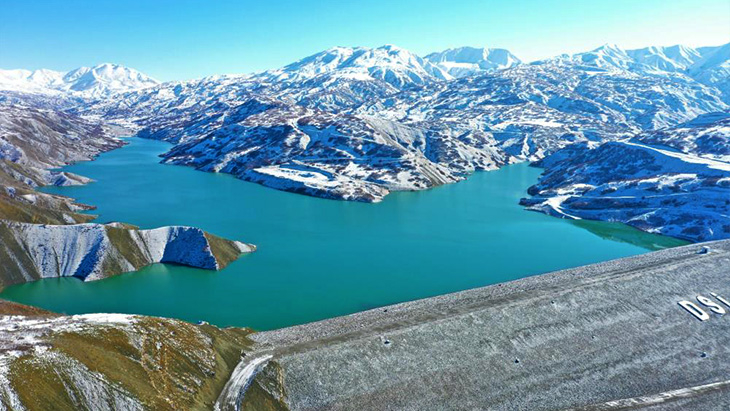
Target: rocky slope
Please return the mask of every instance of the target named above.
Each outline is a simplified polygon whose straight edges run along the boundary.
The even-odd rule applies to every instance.
[[[81,213],[93,207],[75,203],[73,199],[37,192],[36,187],[52,184],[58,185],[85,184],[91,180],[81,176],[48,169],[79,161],[90,160],[100,153],[124,145],[108,126],[55,110],[35,108],[27,101],[25,107],[0,103],[0,239],[0,259],[4,268],[0,274],[0,288],[17,283],[52,277],[73,276],[86,280],[94,280],[137,269],[152,263],[167,262],[214,270],[222,268],[242,253],[254,251],[255,247],[241,243],[222,239],[195,228],[185,227],[166,227],[153,230],[141,230],[121,224],[77,224],[91,221],[95,216]]]
[[[582,218],[623,222],[644,230],[695,241],[704,241],[730,237],[730,114],[721,112],[705,115],[677,126],[653,132],[643,133],[630,140],[600,144],[579,144],[570,146],[535,164],[546,169],[538,183],[528,191],[533,197],[521,201],[531,209],[566,218]]]
[[[0,288],[8,285],[48,278],[73,276],[86,281],[101,279],[121,273],[136,270],[152,263],[172,263],[212,270],[221,269],[241,255],[255,250],[254,246],[238,242],[225,240],[191,227],[166,227],[148,230],[140,230],[134,227],[116,223],[106,224],[41,225],[12,222],[0,222],[0,237],[2,241],[0,248],[0,259],[4,268],[0,280]]]
[[[115,314],[96,314],[64,316],[0,300],[0,410],[157,410],[212,409],[217,397],[240,359],[241,353],[251,345],[246,329],[220,329],[206,324],[195,325],[171,319]]]
[[[79,213],[92,207],[75,203],[72,199],[38,192],[35,188],[45,185],[66,185],[85,184],[91,180],[84,177],[53,169],[73,162],[90,160],[102,152],[121,147],[123,143],[109,128],[98,121],[89,121],[57,110],[36,108],[30,100],[23,105],[0,103],[0,219],[32,223],[53,224],[68,224],[89,221],[94,216]]]
[[[272,187],[321,197],[375,202],[392,190],[418,190],[460,180],[475,170],[493,169],[505,163],[505,157],[492,148],[494,142],[484,136],[456,136],[444,131],[428,130],[370,116],[355,116],[347,114],[335,114],[270,99],[251,99],[227,111],[217,118],[206,117],[195,122],[187,122],[185,130],[196,129],[202,137],[183,137],[181,142],[163,156],[165,162],[192,166],[207,171],[230,173],[240,178]],[[159,131],[169,137],[172,130],[168,128]]]
[[[32,103],[24,105],[6,104],[0,103],[0,159],[20,165],[37,176],[31,180],[19,179],[31,185],[45,184],[62,185],[74,183],[67,173],[53,172],[47,170],[76,162],[91,160],[100,153],[120,147],[124,144],[109,128],[99,121],[88,120],[56,110],[36,108]]]

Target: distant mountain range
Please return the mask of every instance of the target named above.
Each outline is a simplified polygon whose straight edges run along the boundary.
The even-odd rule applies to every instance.
[[[67,93],[77,96],[94,98],[107,96],[115,93],[136,90],[157,85],[159,82],[133,69],[109,63],[105,63],[92,67],[81,67],[68,72],[64,72],[42,69],[32,71],[26,70],[0,70],[0,90],[9,90],[23,92],[52,94]]]
[[[335,47],[313,55],[281,68],[251,75],[258,80],[273,82],[300,82],[330,76],[332,81],[338,78],[353,80],[381,80],[397,88],[412,84],[423,84],[436,80],[447,80],[508,69],[524,63],[508,50],[496,48],[459,47],[429,54],[423,58],[397,46],[386,45],[378,48],[352,47]],[[679,73],[687,75],[704,84],[724,86],[723,92],[727,93],[727,80],[730,75],[730,43],[722,46],[693,48],[681,45],[624,50],[614,45],[607,44],[591,51],[572,55],[563,55],[529,64],[541,64],[560,61],[606,69],[617,68],[643,74]],[[40,93],[68,92],[84,97],[101,97],[116,93],[136,90],[159,85],[158,81],[136,70],[115,64],[106,63],[91,67],[83,67],[67,72],[62,72],[44,69],[34,70],[0,70],[0,90]]]
[[[714,47],[650,47],[628,51],[608,44],[591,51],[524,64],[508,50],[462,47],[420,57],[398,46],[332,48],[277,69],[252,74],[215,76],[195,80],[160,83],[134,70],[109,64],[65,73],[17,70],[0,72],[0,103],[55,111],[129,129],[128,133],[175,143],[162,161],[223,173],[279,189],[328,198],[376,202],[394,190],[418,190],[462,180],[475,171],[494,169],[509,163],[540,160],[564,149],[583,147],[588,151],[615,141],[635,150],[629,141],[730,110],[730,44]],[[672,228],[671,234],[694,240],[730,236],[730,210],[726,204],[713,211],[713,233],[686,234]],[[721,147],[728,142],[724,123],[709,131]],[[545,191],[541,207],[531,202],[531,208],[555,214],[547,206],[556,204]],[[660,203],[652,203],[647,210],[635,210],[632,219],[660,209]],[[681,173],[683,167],[676,165],[665,173]],[[602,218],[609,214],[593,213],[587,218]],[[640,227],[661,230],[658,224]]]

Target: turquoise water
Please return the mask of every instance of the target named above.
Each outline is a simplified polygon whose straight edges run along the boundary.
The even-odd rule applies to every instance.
[[[108,312],[134,313],[175,317],[191,321],[204,320],[223,326],[232,325],[268,329],[326,318],[393,303],[496,283],[564,268],[647,252],[652,249],[681,244],[678,240],[643,233],[623,225],[592,222],[574,223],[525,210],[517,203],[541,172],[524,164],[508,166],[498,171],[478,173],[463,182],[420,192],[392,193],[379,205],[327,200],[277,191],[225,175],[201,172],[185,167],[159,164],[158,155],[170,147],[167,143],[131,138],[129,146],[100,156],[96,161],[77,164],[66,169],[95,179],[95,183],[77,187],[49,187],[45,191],[74,197],[79,201],[97,206],[98,222],[122,221],[148,228],[177,224],[197,226],[220,236],[256,244],[260,250],[242,258],[220,272],[157,264],[138,271],[87,284],[73,278],[45,280],[6,288],[0,297],[67,313]]]

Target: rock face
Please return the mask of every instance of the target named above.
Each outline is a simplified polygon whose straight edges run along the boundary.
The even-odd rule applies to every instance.
[[[528,190],[532,197],[521,201],[531,209],[566,218],[585,218],[597,220],[620,221],[644,230],[695,241],[704,241],[730,237],[730,113],[711,113],[674,127],[642,134],[629,141],[612,142],[599,145],[582,144],[570,146],[535,164],[546,169],[537,184]]]
[[[0,250],[0,259],[4,268],[0,280],[0,286],[46,278],[73,276],[86,281],[102,279],[117,274],[135,270],[153,263],[172,263],[213,270],[221,269],[241,254],[255,251],[255,246],[221,239],[196,228],[176,226],[145,230],[119,224],[40,225],[11,222],[0,222],[0,237],[3,241]]]
[[[63,316],[0,300],[0,410],[157,410],[212,409],[214,402],[240,358],[240,353],[251,344],[247,337],[251,331],[244,329],[221,329],[208,325],[195,325],[176,320],[117,314],[98,314]]]

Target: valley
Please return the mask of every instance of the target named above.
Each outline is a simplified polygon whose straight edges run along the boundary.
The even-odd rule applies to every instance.
[[[537,182],[540,170],[523,163],[488,172],[477,173],[465,181],[424,191],[393,193],[377,204],[330,200],[273,190],[223,174],[208,173],[174,165],[160,164],[158,155],[171,147],[169,143],[133,138],[125,147],[103,154],[93,162],[79,163],[66,169],[92,178],[97,182],[83,186],[47,187],[42,190],[55,195],[66,195],[96,206],[97,222],[125,221],[145,229],[178,225],[193,226],[226,238],[246,238],[258,248],[217,272],[170,265],[154,265],[135,272],[98,281],[83,283],[74,278],[51,279],[5,288],[0,297],[65,313],[122,312],[179,318],[193,322],[204,320],[219,326],[247,326],[261,331],[336,316],[393,303],[486,285],[562,268],[566,268],[683,244],[680,240],[645,233],[624,225],[588,221],[583,225],[523,210],[519,203],[529,186]]]
[[[608,44],[589,51],[527,62],[505,49],[462,47],[420,55],[394,45],[330,48],[278,68],[257,72],[161,82],[134,69],[109,63],[69,70],[0,70],[0,319],[0,409],[219,409],[424,408],[463,409],[488,404],[504,408],[616,408],[650,404],[681,408],[722,404],[729,384],[722,372],[728,356],[721,310],[684,312],[696,300],[710,309],[701,289],[730,295],[725,283],[730,225],[730,44],[693,48],[679,45],[625,50]]]

